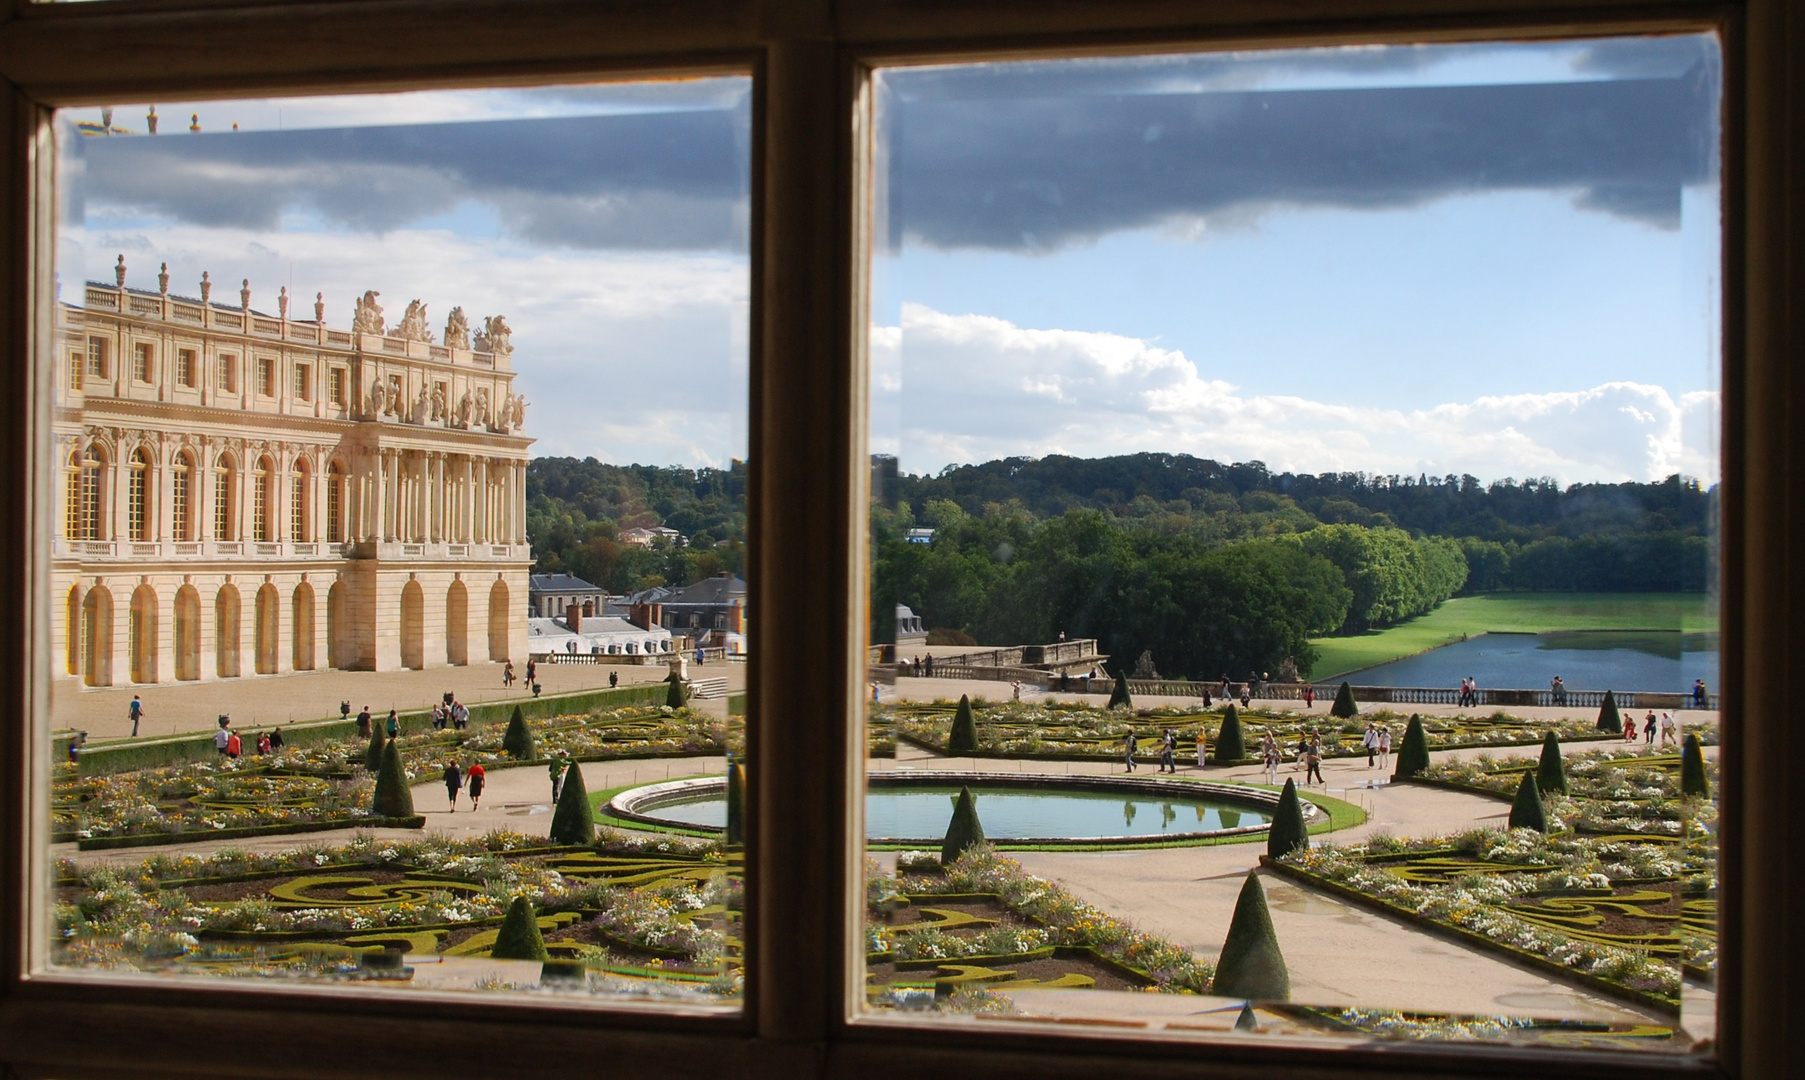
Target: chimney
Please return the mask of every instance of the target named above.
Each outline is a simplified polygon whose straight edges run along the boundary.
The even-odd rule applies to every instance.
[[[654,603],[642,603],[633,604],[629,611],[629,622],[641,629],[649,631],[658,629],[662,621],[662,605]]]
[[[573,633],[580,632],[583,617],[580,605],[572,604],[565,609],[567,628]]]

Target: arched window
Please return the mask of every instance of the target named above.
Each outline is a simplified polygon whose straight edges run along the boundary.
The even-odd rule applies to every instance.
[[[79,490],[80,516],[75,538],[87,540],[97,540],[102,538],[101,509],[104,480],[105,459],[95,447],[90,445],[84,453],[81,464]]]
[[[345,523],[344,516],[345,498],[343,470],[338,462],[334,461],[329,465],[326,490],[326,541],[334,543],[342,543],[345,539]]]
[[[290,476],[290,541],[303,542],[311,540],[308,471],[305,459],[298,458],[293,461]]]
[[[194,464],[186,451],[177,454],[172,467],[170,519],[171,535],[175,541],[187,541],[193,539],[191,530],[190,495]]]
[[[258,542],[267,542],[271,539],[270,516],[270,488],[273,470],[269,458],[260,458],[254,467],[251,506],[253,539]]]
[[[65,461],[65,495],[66,499],[64,531],[65,538],[72,540],[82,539],[82,502],[83,494],[82,471],[82,453],[78,450],[72,450]]]
[[[216,465],[215,475],[214,524],[214,538],[219,541],[234,540],[236,474],[235,463],[229,455],[222,455]]]
[[[149,486],[151,475],[151,464],[149,451],[141,446],[132,456],[128,469],[128,534],[131,540],[141,542],[151,540],[151,519],[149,503]]]

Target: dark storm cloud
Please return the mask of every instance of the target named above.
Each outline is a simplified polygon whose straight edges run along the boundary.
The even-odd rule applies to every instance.
[[[1106,94],[1020,97],[999,93],[960,96],[900,87],[883,106],[891,134],[888,193],[891,236],[936,247],[1045,250],[1179,217],[1284,205],[1379,209],[1409,206],[1452,195],[1503,190],[1575,190],[1580,205],[1665,228],[1678,225],[1681,186],[1707,179],[1714,163],[1715,80],[1696,61],[1691,69],[1671,77],[1536,84]],[[1594,58],[1599,65],[1673,65],[1674,57],[1627,50]]]
[[[93,203],[200,225],[272,229],[286,212],[315,211],[334,224],[380,233],[451,211],[468,200],[490,206],[512,234],[550,246],[644,249],[744,249],[743,211],[748,163],[741,118],[726,110],[378,127],[92,139],[83,141],[82,196]]]

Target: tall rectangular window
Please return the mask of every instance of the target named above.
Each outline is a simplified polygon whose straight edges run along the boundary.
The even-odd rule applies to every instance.
[[[276,385],[275,362],[273,358],[260,356],[255,359],[257,379],[257,393],[264,397],[274,397],[276,393]]]
[[[147,343],[134,343],[134,380],[143,383],[149,383],[154,381],[155,375],[153,346]]]
[[[196,387],[196,351],[191,349],[179,349],[177,355],[176,381],[181,386],[191,388]]]
[[[268,542],[271,538],[269,514],[269,505],[272,476],[266,464],[261,461],[253,471],[250,513],[252,517],[252,535],[254,540],[260,542]]]
[[[85,454],[81,471],[80,502],[80,518],[77,538],[87,540],[103,539],[101,512],[104,474],[103,462],[91,448]]]
[[[333,471],[328,473],[326,486],[327,516],[326,528],[328,542],[339,543],[344,541],[343,518],[343,478],[339,473]]]
[[[148,490],[150,479],[150,467],[141,452],[134,456],[128,468],[128,534],[133,541],[145,541],[149,539]]]
[[[190,520],[190,487],[192,468],[186,456],[178,456],[172,470],[170,515],[171,531],[174,540],[185,541],[191,539]]]
[[[67,374],[68,390],[79,393],[83,387],[83,358],[80,352],[72,351],[68,358]]]
[[[347,404],[346,387],[347,370],[335,367],[329,370],[329,399],[332,405],[342,407]]]
[[[294,399],[304,402],[311,399],[310,381],[311,375],[311,365],[300,363],[294,365]]]
[[[234,540],[233,521],[235,475],[233,469],[222,463],[215,471],[213,510],[214,539],[218,541]]]
[[[1699,794],[1718,743],[1715,525],[1720,476],[1720,45],[1711,34],[1601,40],[1297,49],[882,69],[876,74],[871,337],[872,757],[929,747],[900,774],[874,761],[865,805],[871,851],[866,964],[873,1013],[994,1011],[1026,1021],[1132,1024],[1140,1030],[1299,1040],[1448,1039],[1568,1049],[1581,1025],[1586,1045],[1664,1054],[1704,1049],[1715,1035],[1715,805]],[[935,999],[915,973],[937,965],[960,981]]]
[[[219,353],[216,359],[217,369],[217,387],[220,391],[228,393],[236,393],[237,379],[238,355],[233,353]]]
[[[99,337],[89,337],[88,342],[88,375],[101,380],[107,379],[108,363],[108,344],[106,339]]]

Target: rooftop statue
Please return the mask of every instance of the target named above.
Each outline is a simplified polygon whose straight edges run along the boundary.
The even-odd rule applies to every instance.
[[[451,310],[444,331],[444,343],[447,348],[466,350],[470,349],[470,339],[469,326],[463,309],[459,306]]]
[[[431,343],[434,334],[428,329],[426,319],[427,312],[426,305],[421,301],[416,299],[410,301],[405,312],[394,331],[393,336],[412,341]]]
[[[476,350],[506,356],[512,353],[511,338],[511,331],[502,315],[485,317],[484,328],[476,337]]]
[[[386,333],[382,307],[376,302],[379,292],[375,290],[367,290],[361,299],[357,300],[352,329],[359,333],[382,335]]]

